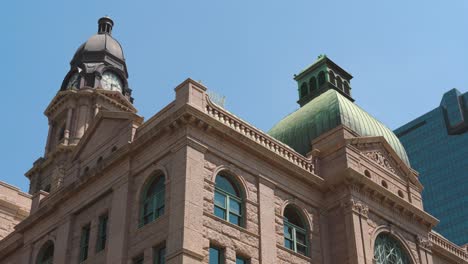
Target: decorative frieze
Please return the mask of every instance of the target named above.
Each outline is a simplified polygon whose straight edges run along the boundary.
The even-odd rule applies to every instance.
[[[392,167],[391,163],[387,157],[380,151],[373,151],[365,153],[366,156],[381,166],[390,171],[393,173],[395,173],[396,172],[394,168]]]

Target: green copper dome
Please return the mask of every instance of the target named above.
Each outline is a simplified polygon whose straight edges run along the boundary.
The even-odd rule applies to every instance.
[[[400,141],[392,131],[365,111],[335,90],[328,90],[279,122],[268,132],[268,134],[291,147],[298,152],[304,155],[311,151],[311,141],[326,132],[340,125],[344,125],[350,128],[361,136],[383,136],[392,147],[401,159],[409,166],[409,161],[405,150]]]

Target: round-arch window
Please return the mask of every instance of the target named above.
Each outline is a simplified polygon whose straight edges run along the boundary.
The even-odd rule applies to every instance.
[[[309,80],[309,84],[311,92],[315,92],[313,91],[317,90],[317,81],[315,77],[313,77]]]
[[[322,70],[318,75],[318,83],[320,88],[323,84],[325,84],[326,81],[325,74]]]
[[[40,264],[51,264],[53,263],[54,249],[54,244],[50,241],[48,241],[43,247],[39,253],[37,263]]]
[[[152,180],[148,184],[145,188],[147,189],[144,190],[141,202],[141,216],[140,225],[144,225],[150,223],[164,214],[165,204],[165,179],[163,175],[159,176],[154,176]]]
[[[300,93],[301,98],[307,95],[308,93],[308,88],[307,83],[303,83],[301,86]]]
[[[307,237],[307,233],[304,221],[297,209],[289,205],[285,209],[283,217],[284,225],[284,246],[289,249],[301,254],[307,255],[308,248]]]
[[[221,218],[233,224],[241,226],[243,223],[243,213],[242,215],[243,207],[243,203],[241,193],[236,183],[233,182],[231,178],[224,175],[217,175],[215,182],[214,213],[217,217]]]
[[[386,233],[383,233],[378,235],[375,241],[374,250],[374,259],[376,260],[376,264],[410,264],[410,259],[405,251],[402,247],[400,242]]]

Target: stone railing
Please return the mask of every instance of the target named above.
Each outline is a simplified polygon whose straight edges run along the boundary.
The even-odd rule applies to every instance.
[[[290,162],[311,173],[315,173],[313,158],[307,158],[296,152],[287,146],[244,121],[241,120],[219,106],[215,104],[206,96],[207,100],[206,109],[207,114],[224,124],[247,137],[271,151],[281,156]]]
[[[458,246],[441,236],[436,233],[432,232],[430,233],[429,234],[429,238],[430,242],[444,249],[448,252],[453,254],[464,260],[468,261],[468,252],[467,252]]]

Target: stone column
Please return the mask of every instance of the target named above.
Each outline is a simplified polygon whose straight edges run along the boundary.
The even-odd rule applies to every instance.
[[[261,263],[266,264],[272,264],[277,263],[277,257],[275,219],[276,219],[275,212],[275,205],[274,184],[260,177],[259,184],[258,194],[259,208],[259,215],[260,237],[260,255]]]
[[[203,212],[204,152],[206,149],[201,145],[185,137],[173,149],[170,179],[169,222],[169,233],[166,245],[167,247],[166,260],[167,264],[179,264],[200,263],[204,257],[204,252],[203,245],[207,244],[204,237],[203,229]]]
[[[125,263],[126,253],[127,249],[126,248],[128,224],[128,202],[129,197],[128,188],[128,181],[124,180],[126,181],[117,186],[113,189],[112,198],[112,203],[110,211],[109,220],[109,232],[110,236],[107,242],[108,243],[107,247],[106,260],[107,263]]]
[[[347,249],[349,263],[362,264],[370,264],[368,261],[368,252],[366,252],[366,248],[365,244],[366,242],[362,224],[363,220],[363,215],[367,216],[368,211],[368,207],[360,202],[355,200],[352,197],[350,200],[342,205],[345,217],[344,218],[346,229]]]
[[[67,111],[66,125],[64,135],[64,144],[67,145],[69,144],[70,133],[72,117],[73,110],[70,106]]]

